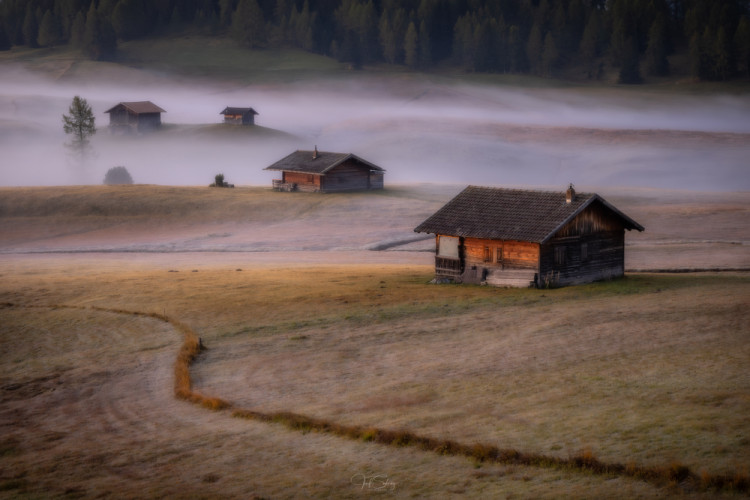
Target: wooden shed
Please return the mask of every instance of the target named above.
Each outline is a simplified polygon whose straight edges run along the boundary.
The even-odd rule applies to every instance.
[[[624,274],[624,230],[644,231],[643,227],[596,194],[576,193],[572,185],[564,192],[553,192],[469,186],[416,228],[415,232],[436,234],[435,280],[503,286],[538,287],[572,285],[619,277]]]
[[[221,113],[224,117],[224,123],[227,123],[241,125],[254,125],[255,115],[259,115],[253,108],[245,107],[226,107]]]
[[[161,127],[161,115],[165,110],[149,101],[140,101],[136,102],[121,102],[104,112],[110,114],[110,127],[111,131],[116,132],[130,133],[135,132],[146,132]]]
[[[317,147],[312,151],[296,151],[263,170],[280,171],[283,178],[273,180],[273,189],[281,191],[332,192],[383,189],[384,185],[384,169],[350,153],[318,152]]]

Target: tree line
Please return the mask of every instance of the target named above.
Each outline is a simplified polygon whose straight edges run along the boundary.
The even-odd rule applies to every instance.
[[[606,64],[618,69],[620,83],[639,83],[644,76],[664,76],[670,74],[669,55],[683,55],[691,76],[711,81],[750,75],[750,0],[0,0],[0,50],[21,44],[30,47],[50,47],[67,44],[81,49],[90,58],[100,60],[116,58],[117,42],[184,31],[231,37],[249,49],[292,47],[331,56],[354,67],[383,62],[425,70],[446,64],[477,72],[525,73],[552,77],[572,68],[582,68],[590,79],[601,78]]]

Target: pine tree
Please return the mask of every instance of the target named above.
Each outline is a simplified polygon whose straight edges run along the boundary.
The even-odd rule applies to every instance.
[[[87,56],[94,60],[109,60],[114,56],[116,49],[116,36],[110,22],[102,18],[95,6],[92,2],[86,17],[82,49]]]
[[[691,76],[696,79],[700,79],[705,76],[704,61],[705,59],[703,46],[701,38],[698,33],[694,33],[691,38],[689,48],[689,63]]]
[[[543,74],[546,76],[552,76],[556,68],[559,57],[559,53],[552,33],[548,32],[546,36],[545,35],[544,46],[542,56],[542,64]]]
[[[432,62],[432,58],[430,38],[426,23],[423,19],[420,24],[418,39],[418,52],[419,66],[423,68],[428,68]]]
[[[377,28],[374,22],[376,18],[375,8],[372,0],[368,0],[367,3],[360,4],[356,12],[355,30],[359,39],[359,44],[361,48],[363,62],[370,62],[379,59],[382,53],[379,49]]]
[[[639,66],[639,60],[637,48],[637,41],[631,37],[626,40],[623,51],[620,70],[618,78],[618,83],[627,84],[637,84],[642,82]]]
[[[496,70],[498,66],[497,53],[495,49],[494,34],[492,23],[488,20],[476,24],[474,32],[473,69],[476,71],[487,72]]]
[[[85,99],[75,95],[68,110],[69,115],[62,115],[63,129],[65,133],[71,136],[71,140],[67,145],[71,151],[77,158],[82,167],[85,163],[87,158],[90,154],[90,149],[89,138],[96,133],[95,118],[91,108]]]
[[[535,74],[539,74],[541,65],[541,60],[543,49],[543,41],[539,24],[535,23],[532,27],[526,46],[526,53],[531,72]]]
[[[82,47],[85,34],[85,28],[86,24],[85,20],[85,16],[83,12],[79,11],[76,15],[73,22],[71,26],[70,39],[70,43],[73,47],[80,48]]]
[[[405,35],[404,44],[405,64],[409,67],[413,68],[416,67],[418,60],[418,37],[416,29],[413,22],[410,22]]]
[[[3,23],[0,22],[0,51],[10,50],[12,47],[11,41],[6,32]]]
[[[231,30],[233,38],[242,45],[249,48],[257,48],[265,46],[265,22],[262,11],[259,6],[256,0],[240,0],[236,10],[232,16],[232,23]]]
[[[585,26],[579,47],[579,52],[583,61],[587,68],[587,73],[589,78],[593,77],[597,58],[599,54],[600,34],[600,17],[595,11],[590,14],[589,19]]]
[[[475,43],[473,23],[470,15],[468,13],[458,19],[454,27],[453,58],[456,63],[467,69],[473,68],[474,64]]]
[[[525,66],[523,44],[519,26],[512,25],[508,31],[508,42],[507,44],[509,56],[509,68],[511,72],[519,72],[523,70]]]
[[[111,21],[114,29],[118,37],[124,40],[127,40],[139,37],[145,32],[145,20],[143,17],[144,6],[139,0],[119,0],[115,5],[111,17]]]
[[[51,11],[47,9],[42,19],[39,29],[37,40],[38,45],[42,47],[52,47],[58,43],[60,37],[58,25]]]
[[[232,22],[232,15],[235,7],[235,3],[231,0],[219,0],[219,22],[220,26],[226,28],[231,26]]]
[[[743,16],[740,21],[734,35],[734,50],[736,57],[736,66],[739,72],[746,76],[750,76],[750,21],[747,16]]]
[[[647,74],[655,76],[664,76],[669,74],[669,65],[666,55],[666,31],[663,19],[659,17],[653,22],[649,32],[649,37],[648,44],[645,55],[645,69]]]
[[[720,26],[717,32],[713,45],[713,78],[724,81],[729,79],[734,74],[733,63],[732,47],[724,26]]]
[[[32,8],[32,2],[28,2],[23,23],[23,37],[25,45],[34,48],[38,48],[38,26],[36,13]]]
[[[379,39],[381,46],[384,59],[390,64],[395,64],[397,51],[396,40],[396,35],[390,24],[387,13],[384,10],[379,23]]]

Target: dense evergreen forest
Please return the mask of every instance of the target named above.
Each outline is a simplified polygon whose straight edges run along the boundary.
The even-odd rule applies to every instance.
[[[14,46],[49,47],[65,44],[81,49],[89,58],[101,60],[115,59],[119,42],[146,37],[183,33],[200,33],[230,37],[249,49],[293,47],[334,57],[355,67],[382,62],[426,70],[444,64],[479,72],[527,73],[553,77],[572,67],[581,69],[591,79],[601,78],[604,66],[617,68],[621,83],[639,83],[644,76],[667,76],[670,72],[669,56],[682,55],[683,69],[694,77],[713,81],[750,76],[750,0],[0,0],[0,50]]]

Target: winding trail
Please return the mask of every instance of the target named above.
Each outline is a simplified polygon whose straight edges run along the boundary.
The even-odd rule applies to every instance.
[[[441,455],[462,456],[480,462],[492,464],[517,465],[569,470],[607,476],[629,477],[661,486],[679,484],[683,491],[702,491],[711,490],[747,493],[750,489],[750,482],[745,474],[739,472],[720,474],[697,474],[677,461],[665,466],[643,466],[632,464],[607,463],[599,460],[590,451],[584,450],[566,458],[499,448],[493,444],[479,443],[467,444],[445,439],[422,436],[408,431],[345,425],[287,411],[275,412],[266,412],[235,407],[231,402],[193,390],[190,368],[205,347],[200,338],[190,326],[165,314],[92,306],[60,305],[27,305],[4,303],[0,307],[12,308],[67,309],[95,311],[156,319],[167,323],[183,336],[183,341],[174,363],[174,397],[218,412],[231,411],[231,417],[281,424],[291,429],[303,432],[315,431],[355,440],[377,443],[397,447],[413,447]],[[106,426],[108,422],[126,420],[135,425],[154,425],[148,422],[142,422],[134,412],[125,405],[111,405],[96,410],[106,415],[101,424]]]

